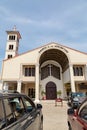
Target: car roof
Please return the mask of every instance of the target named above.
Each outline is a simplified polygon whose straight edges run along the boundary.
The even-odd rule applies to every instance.
[[[23,95],[25,94],[22,94],[16,91],[12,91],[6,90],[7,91],[3,90],[5,91],[1,90],[0,93],[0,98],[4,97],[8,97],[11,96],[9,97],[14,96],[18,96]]]

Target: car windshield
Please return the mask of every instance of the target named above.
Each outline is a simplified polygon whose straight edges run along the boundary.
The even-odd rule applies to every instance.
[[[86,94],[84,93],[72,93],[72,96],[75,97],[86,97]]]

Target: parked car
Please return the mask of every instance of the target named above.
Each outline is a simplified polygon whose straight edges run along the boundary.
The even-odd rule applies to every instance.
[[[74,108],[76,108],[86,99],[87,95],[85,93],[79,92],[71,92],[69,95],[68,101],[68,105],[69,105]]]
[[[43,122],[42,105],[40,104],[35,104],[32,100],[32,99],[27,96],[26,95],[15,92],[0,92],[0,130],[43,130]]]
[[[68,116],[68,122],[69,130],[87,130],[87,98],[77,109],[69,108],[67,112]]]

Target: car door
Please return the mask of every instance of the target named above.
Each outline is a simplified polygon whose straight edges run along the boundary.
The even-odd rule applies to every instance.
[[[1,129],[4,130],[34,130],[33,126],[32,119],[31,115],[28,115],[27,113],[22,99],[21,96],[17,96],[19,97],[13,97],[9,98],[11,97],[3,99],[5,111],[6,123],[6,125]]]
[[[0,99],[0,130],[4,128],[6,125],[6,121],[4,108],[3,101],[1,97]]]
[[[70,128],[72,130],[78,130],[77,124],[76,119],[77,121],[77,117],[71,114],[69,115],[67,116],[69,116],[69,120]]]
[[[77,114],[77,122],[78,130],[87,130],[87,101],[85,101],[80,107]]]
[[[34,103],[26,96],[24,96],[23,99],[25,105],[28,115],[30,115],[32,119],[30,120],[32,120],[33,130],[39,130],[40,128],[40,122],[41,124],[40,117],[40,111],[37,110]]]
[[[69,113],[68,117],[69,125],[70,130],[72,127],[72,130],[87,130],[87,101],[85,100],[79,108],[74,110],[71,108],[72,109],[68,109],[68,115]]]

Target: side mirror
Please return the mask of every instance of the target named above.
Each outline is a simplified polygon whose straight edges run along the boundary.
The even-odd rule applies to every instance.
[[[41,104],[37,104],[37,109],[42,109],[42,105]]]
[[[73,115],[74,113],[74,109],[73,108],[69,108],[67,111],[68,116],[69,115]]]

